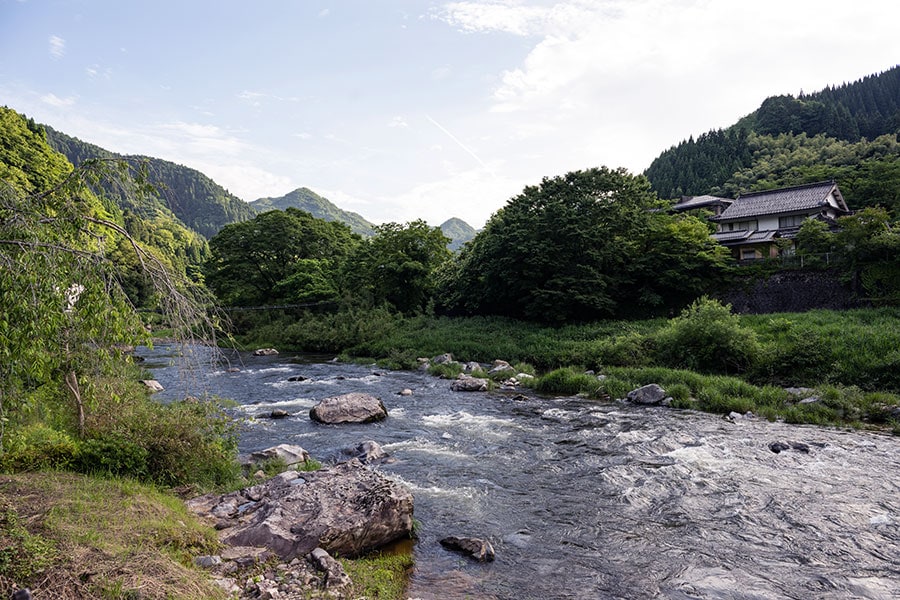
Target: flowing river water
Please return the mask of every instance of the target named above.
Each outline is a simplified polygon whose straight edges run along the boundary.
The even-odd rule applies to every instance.
[[[408,597],[426,599],[715,599],[900,599],[900,437],[738,418],[734,423],[714,415],[568,397],[540,397],[528,391],[480,393],[452,392],[448,381],[417,372],[386,371],[372,366],[328,362],[326,357],[231,355],[227,361],[180,360],[178,347],[163,345],[140,351],[154,377],[167,388],[157,396],[164,400],[208,393],[235,400],[241,417],[263,417],[276,408],[292,413],[287,419],[251,418],[241,430],[240,450],[247,453],[281,443],[299,444],[323,462],[343,460],[343,451],[369,439],[379,442],[392,459],[377,468],[408,486],[414,493],[416,519],[421,522]],[[311,422],[307,411],[325,397],[357,390],[382,398],[390,417],[378,424],[330,426]],[[438,540],[450,534],[490,539],[498,555],[493,563],[477,563],[441,547]],[[776,453],[769,449],[771,442],[805,443],[809,452],[792,449]],[[185,353],[203,356],[208,350],[189,347]],[[410,397],[397,394],[406,387],[414,391]]]

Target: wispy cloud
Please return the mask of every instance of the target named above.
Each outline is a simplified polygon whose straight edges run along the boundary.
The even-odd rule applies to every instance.
[[[55,35],[51,35],[49,39],[49,52],[52,59],[57,60],[65,56],[66,47],[66,43],[64,39]]]
[[[409,124],[404,117],[397,115],[399,116],[394,116],[388,124],[388,127],[393,128],[408,128]]]
[[[46,104],[55,107],[66,107],[74,105],[77,100],[73,97],[61,98],[52,93],[49,93],[41,96],[41,101]]]

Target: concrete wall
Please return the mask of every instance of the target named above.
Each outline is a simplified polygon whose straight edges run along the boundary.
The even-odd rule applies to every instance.
[[[861,301],[855,297],[851,284],[843,282],[834,271],[784,271],[775,274],[764,280],[749,278],[713,295],[724,303],[730,303],[734,312],[744,314],[760,314],[780,312],[803,312],[816,309],[827,309],[840,310],[868,306],[867,302]]]

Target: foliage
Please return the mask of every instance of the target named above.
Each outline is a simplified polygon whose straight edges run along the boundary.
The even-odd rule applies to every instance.
[[[655,191],[665,198],[707,194],[726,195],[831,179],[837,179],[851,208],[880,204],[899,214],[900,167],[895,150],[890,150],[900,127],[900,66],[839,87],[830,87],[813,94],[767,98],[756,111],[725,130],[716,130],[673,146],[654,160],[645,172]]]
[[[451,313],[500,315],[543,322],[587,321],[598,318],[653,311],[699,292],[709,275],[725,263],[725,252],[710,239],[705,225],[692,217],[675,217],[651,210],[658,206],[646,180],[629,174],[623,169],[613,170],[603,167],[544,179],[540,186],[529,187],[494,214],[485,227],[463,250],[454,266],[441,273],[440,308]]]
[[[582,393],[589,396],[597,397],[601,387],[597,377],[576,368],[568,367],[554,370],[539,378],[533,386],[538,392],[563,395],[574,395]]]
[[[151,220],[160,216],[176,221],[172,226],[178,228],[185,227],[209,239],[228,223],[245,221],[252,217],[253,211],[247,203],[232,194],[198,171],[168,161],[148,157],[119,155],[46,127],[48,142],[57,150],[66,156],[73,165],[80,165],[95,159],[121,161],[134,167],[145,165],[145,178],[154,188],[153,193],[141,198],[137,198],[109,182],[102,183],[102,188],[121,210]]]
[[[451,257],[447,246],[448,240],[438,228],[431,227],[421,219],[404,224],[390,223],[376,226],[374,235],[356,247],[346,264],[343,287],[351,301],[369,307],[379,306],[385,303],[401,313],[408,314],[424,311],[432,297],[435,286],[434,272]]]
[[[204,268],[207,285],[214,291],[221,302],[233,306],[309,303],[333,300],[337,297],[337,272],[342,260],[359,240],[343,223],[324,221],[297,209],[289,208],[283,212],[275,210],[260,214],[249,221],[227,225],[210,241],[210,257]]]
[[[657,353],[662,364],[703,372],[720,373],[745,373],[753,364],[759,352],[759,347],[755,332],[741,325],[739,317],[731,313],[731,307],[703,296],[685,309],[680,316],[670,321],[668,325],[656,334]]]

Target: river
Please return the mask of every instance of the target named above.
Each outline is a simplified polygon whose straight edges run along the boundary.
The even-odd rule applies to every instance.
[[[329,362],[326,357],[233,355],[211,363],[204,348],[188,348],[186,361],[176,346],[162,345],[140,351],[154,377],[166,387],[160,400],[212,393],[238,402],[236,413],[247,419],[240,438],[240,452],[250,452],[281,443],[299,444],[324,463],[343,459],[343,450],[374,439],[392,456],[380,469],[414,491],[416,519],[421,523],[408,597],[424,599],[696,599],[900,599],[900,437],[742,418],[732,422],[715,415],[569,397],[540,397],[529,391],[478,393],[452,392],[448,381],[415,372],[390,371],[371,366]],[[331,426],[311,422],[307,411],[324,397],[360,390],[380,397],[390,412],[388,419],[378,424]],[[449,535],[486,537],[498,553],[494,563],[477,563],[442,548],[437,540]],[[771,451],[771,442],[802,443],[810,450]],[[260,419],[278,407],[292,414],[284,420]],[[413,395],[398,395],[406,387]]]

